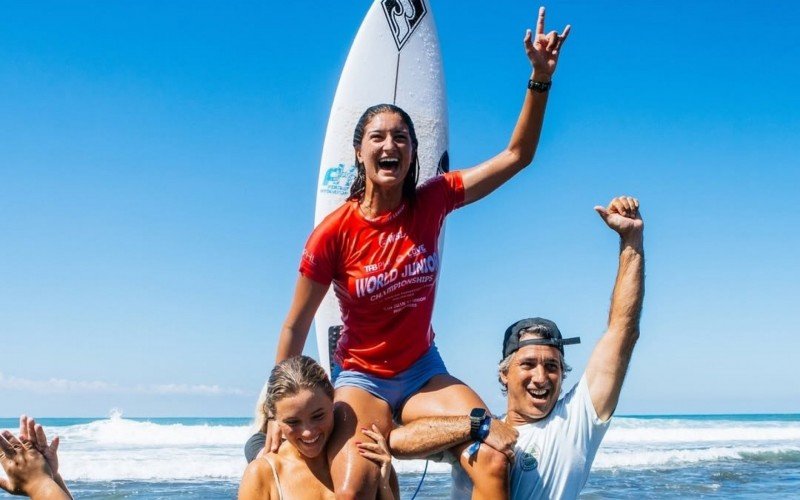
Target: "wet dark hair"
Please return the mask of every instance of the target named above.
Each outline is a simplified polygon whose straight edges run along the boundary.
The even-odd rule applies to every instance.
[[[413,123],[409,115],[401,108],[392,104],[379,104],[367,108],[358,121],[353,135],[353,145],[355,149],[360,148],[363,140],[364,130],[367,124],[378,114],[388,112],[400,115],[408,129],[414,152],[409,170],[404,180],[402,189],[404,199],[414,200],[419,172],[419,162],[417,153],[418,147],[418,142]],[[348,199],[355,199],[359,200],[363,197],[366,186],[366,175],[364,163],[359,162],[356,155],[355,163],[357,170],[357,175],[352,185]]]

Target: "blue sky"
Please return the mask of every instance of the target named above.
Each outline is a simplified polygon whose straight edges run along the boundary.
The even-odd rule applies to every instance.
[[[369,1],[309,4],[301,2],[136,2],[5,2],[0,20],[0,333],[4,355],[0,371],[1,416],[103,416],[116,406],[131,416],[247,416],[273,360],[278,331],[289,304],[301,249],[313,223],[315,188],[323,136],[339,73]],[[616,262],[617,241],[591,209],[620,193],[640,197],[646,224],[647,290],[641,337],[619,407],[621,413],[800,412],[800,378],[794,368],[800,345],[796,305],[800,289],[798,184],[800,43],[795,33],[800,11],[793,2],[695,2],[684,4],[583,1],[548,4],[548,29],[574,25],[553,84],[541,145],[533,165],[491,197],[450,216],[434,322],[438,345],[451,371],[477,389],[493,409],[504,407],[494,373],[504,328],[518,318],[537,315],[556,319],[564,332],[584,339],[566,352],[576,380],[604,327]],[[538,3],[469,1],[433,3],[443,53],[450,115],[450,155],[453,168],[469,167],[504,147],[521,104],[529,69],[520,41],[526,28],[534,26]]]

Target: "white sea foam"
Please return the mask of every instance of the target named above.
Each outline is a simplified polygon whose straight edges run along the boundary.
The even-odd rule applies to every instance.
[[[794,452],[800,451],[800,422],[792,421],[701,419],[685,419],[675,418],[653,419],[619,418],[614,421],[605,438],[594,464],[595,469],[667,467],[722,460],[742,460],[747,455],[764,455],[773,453]]]
[[[690,464],[723,460],[742,460],[745,454],[758,455],[787,452],[800,452],[800,446],[755,447],[751,446],[738,447],[732,446],[724,447],[638,450],[626,449],[616,450],[602,447],[593,464],[593,469],[644,468],[678,466],[684,466]]]
[[[112,412],[111,418],[78,425],[46,428],[49,434],[59,433],[63,441],[59,452],[62,472],[66,480],[103,481],[110,480],[139,480],[160,481],[189,480],[238,480],[246,466],[242,450],[251,430],[249,426],[165,424],[125,419],[117,412]]]
[[[153,481],[200,480],[238,480],[246,467],[241,448],[223,453],[209,453],[204,449],[186,450],[166,449],[158,454],[152,450],[63,452],[61,459],[61,471],[66,480],[71,481],[77,480],[94,481],[127,480]]]
[[[612,425],[605,438],[605,443],[632,443],[636,444],[649,443],[679,443],[756,442],[800,440],[800,424],[781,426],[743,425],[713,428],[709,427],[684,427],[670,428],[651,426],[632,428],[620,428]]]
[[[216,480],[237,481],[246,467],[242,446],[252,431],[248,425],[193,424],[189,421],[169,424],[126,419],[116,412],[111,418],[84,424],[45,428],[50,435],[57,433],[62,437],[61,455],[62,473],[67,480],[104,481],[113,480],[166,481],[201,481]],[[594,463],[594,469],[678,467],[705,462],[724,460],[750,460],[758,456],[770,458],[770,454],[800,453],[800,421],[709,421],[685,419],[648,419],[616,418]],[[419,473],[425,468],[425,460],[395,461],[395,466],[400,474]],[[451,469],[447,463],[429,462],[428,473],[447,473]]]
[[[49,435],[61,435],[62,443],[59,453],[62,475],[69,481],[99,481],[122,480],[147,481],[178,481],[239,480],[247,464],[243,455],[243,446],[252,431],[251,426],[166,424],[126,419],[118,412],[112,412],[111,418],[83,424],[60,427],[45,427]],[[395,468],[402,473],[421,473],[425,467],[425,460],[395,460]],[[450,472],[449,464],[429,462],[428,473]]]
[[[87,424],[70,426],[58,430],[64,439],[78,444],[89,443],[94,447],[119,447],[156,448],[190,446],[242,446],[250,434],[250,426],[197,425],[171,424],[162,424],[124,419],[119,416],[112,416],[112,419],[95,421]]]

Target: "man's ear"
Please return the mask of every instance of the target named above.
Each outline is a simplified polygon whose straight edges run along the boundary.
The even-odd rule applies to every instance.
[[[503,373],[502,370],[499,375],[500,377],[500,379],[503,385],[507,388],[508,384],[507,373]]]

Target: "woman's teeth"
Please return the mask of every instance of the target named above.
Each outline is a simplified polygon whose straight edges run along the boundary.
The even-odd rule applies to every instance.
[[[379,166],[382,168],[395,168],[399,163],[399,159],[397,158],[384,158],[379,160]]]
[[[303,438],[299,439],[305,444],[308,445],[312,445],[318,441],[320,439],[321,435],[322,434],[318,435],[314,438],[310,440],[302,439]]]

